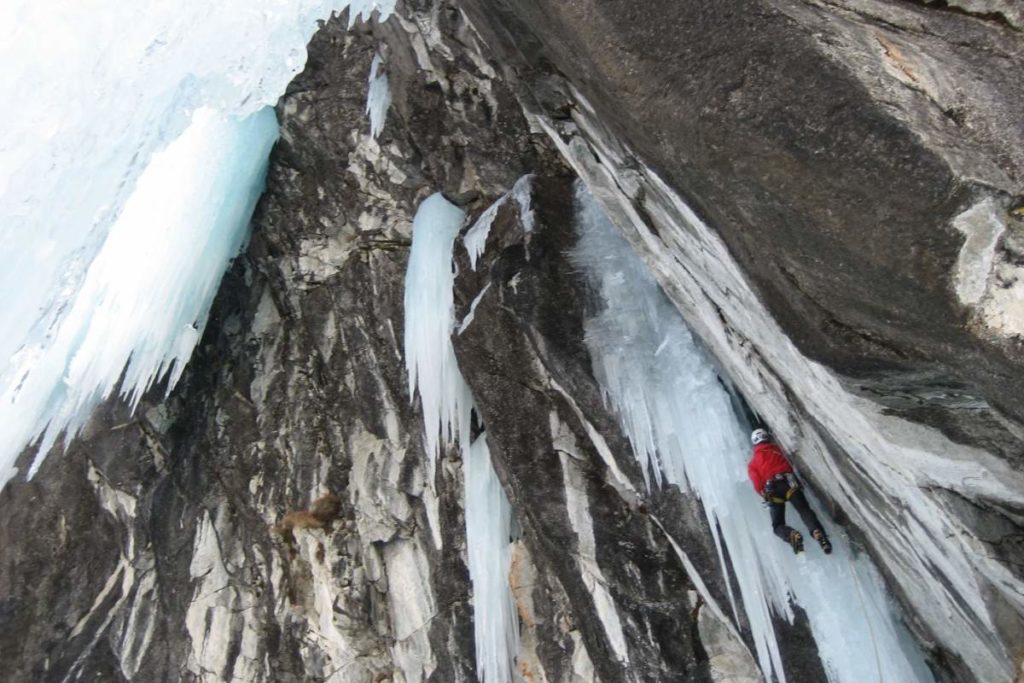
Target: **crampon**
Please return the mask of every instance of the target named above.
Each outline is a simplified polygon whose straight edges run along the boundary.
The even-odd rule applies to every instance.
[[[831,554],[832,550],[832,546],[828,538],[822,529],[817,529],[812,532],[812,536],[819,544],[825,554]]]
[[[789,542],[795,554],[804,551],[803,538],[802,536],[797,530],[792,530],[789,535]]]

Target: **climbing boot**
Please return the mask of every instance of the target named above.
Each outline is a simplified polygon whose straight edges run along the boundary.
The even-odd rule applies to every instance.
[[[789,535],[789,542],[795,553],[801,553],[804,549],[802,536],[797,530],[792,530]]]
[[[832,546],[824,531],[821,529],[815,529],[812,533],[812,537],[818,542],[825,554],[831,554],[832,550]]]

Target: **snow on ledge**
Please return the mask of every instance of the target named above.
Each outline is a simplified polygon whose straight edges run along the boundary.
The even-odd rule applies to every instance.
[[[959,301],[973,310],[977,319],[988,330],[1002,337],[1024,337],[1024,268],[1013,263],[1003,243],[1008,231],[1005,211],[993,197],[987,197],[953,219],[953,226],[966,237],[958,257],[956,276],[956,291]]]
[[[966,237],[958,258],[956,291],[961,303],[968,305],[977,304],[984,295],[994,259],[996,245],[1004,230],[1004,226],[997,214],[997,207],[993,198],[988,198],[958,215],[952,225]]]

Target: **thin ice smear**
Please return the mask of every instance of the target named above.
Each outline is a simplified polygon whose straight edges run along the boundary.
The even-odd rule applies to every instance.
[[[455,322],[453,294],[454,273],[453,254],[454,240],[466,219],[464,213],[437,193],[422,202],[414,218],[412,247],[405,282],[405,353],[411,397],[419,390],[424,420],[424,442],[432,466],[442,449],[458,444],[462,453],[465,493],[465,513],[468,566],[472,583],[477,676],[484,683],[507,683],[512,680],[514,658],[518,648],[518,619],[508,581],[511,557],[511,507],[493,469],[485,434],[471,443],[470,422],[473,409],[473,397],[458,368],[451,339]]]
[[[816,509],[833,535],[834,553],[827,558],[815,547],[799,558],[771,533],[769,518],[745,475],[750,448],[744,423],[735,415],[728,393],[679,314],[582,184],[577,187],[577,226],[580,238],[571,255],[603,302],[603,309],[586,321],[586,338],[598,380],[617,411],[650,487],[671,484],[693,489],[701,499],[722,561],[724,545],[732,561],[762,669],[784,680],[779,647],[772,625],[773,613],[793,621],[790,597],[805,610],[830,681],[916,681],[932,679],[918,648],[900,623],[877,572],[865,556],[854,554],[820,504]]]
[[[533,174],[527,174],[518,179],[511,191],[511,195],[516,201],[520,211],[520,219],[524,227],[525,233],[530,233],[534,231],[536,222],[535,214],[531,202],[532,184],[535,177]]]

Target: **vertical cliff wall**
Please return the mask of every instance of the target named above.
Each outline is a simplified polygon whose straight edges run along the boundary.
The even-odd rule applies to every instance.
[[[730,573],[718,561],[700,500],[671,486],[648,494],[615,412],[603,401],[583,338],[587,287],[566,255],[574,242],[572,181],[583,178],[751,407],[772,427],[848,534],[876,560],[940,678],[1007,681],[1021,637],[1022,428],[1018,397],[1022,369],[1017,312],[1021,138],[1019,11],[997,2],[938,8],[911,3],[655,3],[646,8],[614,3],[408,2],[383,25],[328,21],[310,44],[310,61],[276,108],[282,129],[251,243],[224,280],[204,341],[172,397],[150,396],[135,415],[110,402],[66,451],[50,455],[34,481],[15,480],[1,492],[0,645],[10,680],[474,681],[472,596],[466,565],[462,459],[452,448],[429,475],[418,404],[409,396],[402,353],[403,282],[416,206],[439,190],[475,218],[529,173],[535,224],[530,234],[511,205],[498,212],[479,263],[457,248],[456,317],[474,316],[453,342],[519,528],[509,575],[523,631],[517,667],[525,680],[757,680],[749,623],[729,609]],[[823,680],[816,646],[799,611],[794,624],[776,623],[790,680]],[[372,60],[378,53],[393,97],[377,138],[364,111]]]
[[[944,7],[906,3],[662,3],[643,12],[611,3],[469,3],[469,14],[526,92],[527,108],[601,200],[757,412],[773,427],[836,510],[845,514],[908,604],[921,637],[944,651],[957,677],[1007,678],[1021,633],[1020,573],[1017,569],[1021,502],[1020,335],[1013,331],[1017,298],[1021,149],[1020,91],[1007,80],[1021,62],[1020,14],[998,3]]]
[[[566,191],[571,175],[545,135],[530,129],[510,88],[494,77],[463,17],[450,6],[411,11],[383,26],[360,25],[348,32],[344,19],[326,24],[310,46],[310,63],[277,107],[281,130],[252,241],[225,279],[207,334],[182,383],[168,400],[147,399],[134,416],[117,402],[109,403],[68,450],[50,455],[34,481],[13,481],[0,500],[9,521],[4,531],[2,647],[11,679],[197,680],[475,681],[472,596],[467,573],[463,506],[463,463],[456,449],[443,453],[430,478],[417,403],[408,394],[402,350],[404,277],[413,215],[420,200],[439,189],[476,212],[528,172],[541,173]],[[603,469],[563,467],[556,457],[552,490],[538,488],[520,502],[545,501],[552,515],[543,529],[525,525],[513,551],[511,580],[524,633],[517,667],[530,680],[709,678],[717,668],[755,676],[756,668],[734,628],[702,607],[703,600],[656,525],[605,489]],[[640,575],[651,587],[636,597],[624,584],[608,603],[556,538],[569,539],[580,522],[595,530],[585,545],[594,567],[621,570],[623,553],[641,552]],[[382,53],[394,100],[380,138],[370,137],[364,107],[371,60]],[[565,497],[585,476],[601,514]],[[562,194],[541,203],[570,218],[571,197]],[[618,621],[614,650],[606,653],[608,618]],[[562,241],[571,237],[571,222],[548,225]],[[536,291],[537,305],[565,292],[549,288]],[[496,433],[513,427],[488,419],[488,429]],[[607,537],[605,523],[626,527]],[[550,448],[547,416],[540,425]],[[591,400],[601,406],[591,377]],[[619,657],[630,652],[635,669]]]

